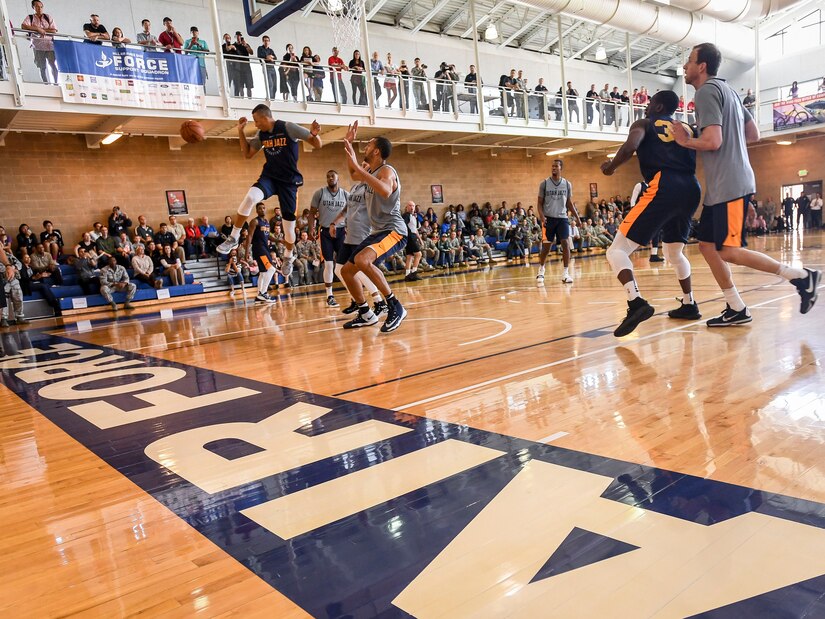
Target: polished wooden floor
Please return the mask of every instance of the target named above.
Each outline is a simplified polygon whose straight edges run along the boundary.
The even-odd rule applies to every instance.
[[[735,280],[755,319],[749,326],[715,330],[666,318],[680,293],[672,268],[649,264],[647,251],[634,256],[641,291],[656,307],[658,313],[627,338],[617,340],[611,333],[624,314],[624,295],[602,255],[578,257],[573,263],[574,284],[562,285],[558,260],[549,265],[546,284],[536,286],[534,265],[476,269],[393,286],[410,313],[397,333],[380,334],[377,327],[353,332],[340,329],[345,317],[324,305],[323,295],[292,295],[269,307],[229,298],[209,306],[90,321],[67,319],[64,324],[33,325],[72,341],[107,347],[315,394],[427,418],[623,462],[642,465],[825,504],[825,378],[823,374],[825,306],[801,317],[796,290],[777,277],[734,267]],[[307,616],[304,610],[42,415],[26,398],[0,385],[0,572],[0,615],[8,617],[100,616]],[[441,554],[394,603],[413,616],[684,616],[702,609],[686,605],[616,614],[615,607],[569,605],[538,612],[528,604],[508,610],[495,605],[509,594],[493,580],[474,589],[472,568],[464,567],[458,577],[437,571],[451,560]],[[825,266],[822,233],[753,239],[751,246],[793,264]],[[705,319],[717,314],[725,304],[695,246],[689,247],[696,295]],[[306,498],[299,511],[311,522],[312,497]],[[673,600],[693,583],[688,577],[674,588]],[[821,553],[811,575],[825,574]],[[312,530],[316,525],[295,522],[296,531]],[[484,526],[485,512],[467,528]],[[511,483],[506,492],[532,492]],[[467,542],[459,535],[449,549]],[[824,547],[819,536],[808,547]]]

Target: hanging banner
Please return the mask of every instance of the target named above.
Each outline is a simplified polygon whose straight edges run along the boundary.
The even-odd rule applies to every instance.
[[[773,119],[774,131],[797,128],[809,124],[819,124],[825,122],[825,92],[820,94],[807,96],[785,101],[778,102],[773,104]]]
[[[128,48],[118,48],[73,41],[54,40],[55,54],[59,72],[59,80],[64,102],[135,107],[155,109],[200,111],[205,109],[205,89],[198,62],[195,56]]]

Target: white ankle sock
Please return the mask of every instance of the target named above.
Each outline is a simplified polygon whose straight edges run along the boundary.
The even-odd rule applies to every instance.
[[[635,279],[623,285],[624,288],[627,295],[627,300],[632,301],[640,297],[640,292],[636,281]]]
[[[807,272],[802,268],[797,268],[789,266],[790,265],[781,264],[779,270],[777,274],[781,277],[787,280],[804,278],[807,277]]]
[[[725,299],[728,305],[735,311],[742,311],[746,306],[744,302],[741,298],[735,286],[731,288],[722,290]]]

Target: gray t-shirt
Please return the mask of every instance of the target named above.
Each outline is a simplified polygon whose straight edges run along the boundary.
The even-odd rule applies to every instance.
[[[345,244],[358,245],[370,235],[370,222],[366,206],[366,192],[367,184],[362,182],[356,184],[350,189],[347,202]]]
[[[755,176],[749,161],[745,135],[745,124],[752,119],[750,112],[744,107],[737,94],[724,80],[712,77],[695,94],[695,108],[698,126],[700,131],[710,126],[719,125],[722,130],[722,145],[717,151],[700,151],[704,169],[705,185],[704,205],[722,204],[756,192]]]
[[[366,200],[372,234],[387,231],[394,231],[403,236],[407,237],[407,227],[401,215],[400,199],[401,183],[396,170],[391,166],[384,164],[371,173],[375,176],[380,169],[386,165],[392,170],[396,178],[396,189],[386,198],[376,194],[372,188],[367,185],[366,192]]]
[[[551,176],[541,183],[539,190],[539,197],[543,198],[543,214],[545,217],[560,218],[567,218],[567,204],[568,198],[572,198],[572,184],[561,176],[558,183],[554,182]]]
[[[334,221],[342,211],[347,204],[348,195],[347,191],[339,187],[338,191],[334,194],[329,191],[328,187],[322,187],[315,192],[311,201],[311,207],[317,210],[319,215],[319,220],[321,229],[328,228]]]

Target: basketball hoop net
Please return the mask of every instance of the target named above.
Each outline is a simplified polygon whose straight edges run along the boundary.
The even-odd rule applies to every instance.
[[[322,0],[325,11],[331,21],[333,29],[333,38],[336,46],[340,48],[341,52],[354,50],[360,46],[360,21],[364,6],[364,0]]]

